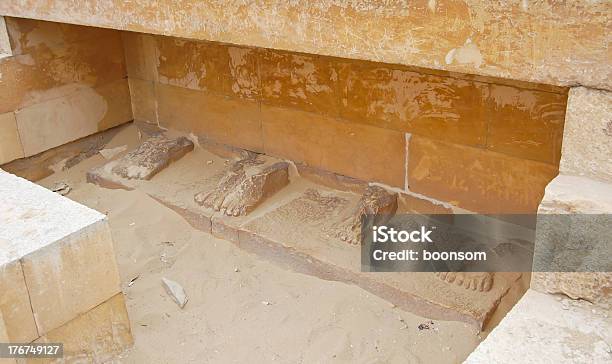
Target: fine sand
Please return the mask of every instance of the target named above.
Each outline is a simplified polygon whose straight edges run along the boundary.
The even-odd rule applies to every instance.
[[[230,243],[194,229],[179,215],[139,191],[109,190],[85,182],[85,173],[106,160],[98,154],[65,171],[58,172],[40,181],[41,186],[51,187],[57,182],[66,182],[72,189],[67,197],[108,215],[135,342],[135,346],[116,360],[128,363],[238,363],[269,362],[292,363],[459,363],[476,347],[481,338],[474,328],[460,322],[435,321],[400,310],[384,300],[352,285],[324,280],[282,269],[242,250]],[[162,276],[176,281],[185,288],[189,301],[181,310],[164,290],[161,281]],[[120,133],[108,148],[127,144],[131,136]]]

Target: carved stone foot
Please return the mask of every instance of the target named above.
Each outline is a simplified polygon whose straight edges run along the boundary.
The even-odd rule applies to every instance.
[[[187,153],[193,150],[194,146],[192,141],[185,137],[181,137],[173,139],[169,139],[162,135],[158,135],[150,138],[143,142],[139,147],[117,160],[112,167],[111,172],[118,176],[129,179],[135,179],[148,180],[172,162],[179,159]]]
[[[288,163],[284,162],[268,163],[260,156],[253,156],[237,161],[231,165],[229,170],[221,179],[213,190],[198,193],[193,198],[199,205],[222,212],[229,216],[242,216],[247,214],[267,198],[288,184]]]
[[[350,215],[343,220],[340,224],[340,229],[336,235],[341,240],[353,245],[359,245],[361,242],[361,224],[363,216],[370,214],[377,214],[386,215],[387,218],[395,213],[397,209],[397,194],[388,192],[383,188],[376,186],[369,186],[361,197],[357,205]],[[377,224],[384,222],[379,220],[374,222]]]
[[[484,292],[488,292],[491,288],[493,284],[493,273],[487,272],[435,272],[436,276],[447,283],[451,283],[470,290]]]

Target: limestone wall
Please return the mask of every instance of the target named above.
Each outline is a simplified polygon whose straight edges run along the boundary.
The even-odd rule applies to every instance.
[[[480,78],[475,81],[471,76],[419,70],[403,66],[257,48],[250,48],[125,32],[123,36],[135,119],[145,120],[207,136],[213,140],[289,159],[341,174],[412,190],[474,211],[535,212],[548,182],[558,173],[567,90],[549,86]]]
[[[568,99],[566,123],[563,143],[560,174],[546,187],[546,192],[537,214],[612,214],[612,122],[609,115],[612,110],[612,92],[578,87],[570,90]],[[555,257],[568,257],[584,263],[590,260],[595,263],[583,265],[596,267],[600,270],[586,272],[554,273],[541,272],[532,274],[532,288],[547,293],[561,294],[599,304],[609,310],[612,309],[612,274],[609,270],[610,264],[610,243],[606,246],[589,246],[589,231],[594,230],[598,222],[595,218],[591,221],[592,226],[581,226],[582,232],[576,234],[577,238],[586,235],[582,240],[582,246],[568,248],[564,242],[554,245],[546,245],[542,242],[536,240],[536,248],[544,255]]]
[[[111,30],[15,18],[5,18],[13,56],[0,58],[0,164],[22,157],[27,157],[91,134],[132,120],[132,116],[124,55],[120,32]]]
[[[611,2],[603,0],[543,1],[521,0],[499,1],[464,0],[397,0],[391,1],[369,0],[274,1],[260,0],[155,0],[71,0],[5,0],[0,3],[0,14],[205,40],[350,58],[362,59],[566,86],[579,85],[612,90],[609,44]]]

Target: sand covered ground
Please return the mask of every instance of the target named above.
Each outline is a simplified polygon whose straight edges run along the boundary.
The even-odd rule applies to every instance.
[[[41,186],[51,187],[58,182],[65,182],[72,188],[67,197],[108,215],[115,245],[115,249],[135,341],[135,346],[119,358],[118,362],[135,363],[229,363],[262,362],[301,363],[459,363],[472,351],[482,338],[474,328],[460,322],[433,321],[398,309],[386,301],[355,286],[324,280],[282,269],[242,250],[230,243],[194,229],[179,215],[139,191],[109,190],[85,182],[85,173],[106,160],[98,154],[67,170],[58,172],[40,181]],[[181,310],[164,290],[161,281],[162,276],[173,280],[184,286],[189,301]],[[133,143],[134,130],[129,130],[118,134],[108,148]]]

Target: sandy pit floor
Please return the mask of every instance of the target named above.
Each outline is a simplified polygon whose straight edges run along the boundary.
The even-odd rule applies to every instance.
[[[66,182],[72,189],[67,197],[108,215],[135,342],[135,346],[116,360],[120,363],[241,363],[250,362],[312,363],[460,363],[476,346],[481,339],[475,328],[460,322],[435,321],[400,310],[386,301],[355,286],[321,279],[285,270],[239,249],[231,243],[194,229],[178,215],[140,191],[108,190],[85,182],[85,173],[106,161],[98,154],[65,171],[58,172],[40,181],[41,186],[51,187],[57,182]],[[181,310],[164,290],[161,282],[162,276],[173,280],[184,286],[189,301]]]

